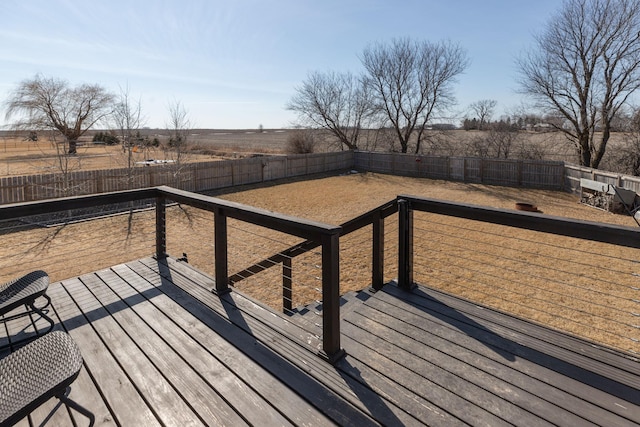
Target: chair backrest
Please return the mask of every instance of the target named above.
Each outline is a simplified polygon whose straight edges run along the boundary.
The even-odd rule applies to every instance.
[[[3,315],[24,304],[34,300],[45,293],[49,284],[49,278],[46,272],[40,270],[33,271],[23,276],[0,285],[0,315]]]
[[[73,339],[67,333],[60,331],[54,331],[35,340],[0,360],[0,426],[11,425],[28,415],[32,411],[51,398],[63,395],[66,389],[77,377],[82,367],[83,361],[80,351]]]

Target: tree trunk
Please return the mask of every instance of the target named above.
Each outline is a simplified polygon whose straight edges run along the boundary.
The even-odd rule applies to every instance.
[[[591,167],[597,169],[605,153],[607,144],[610,137],[610,124],[606,123],[604,124],[601,138],[600,143],[595,153],[591,160]]]
[[[591,154],[589,140],[589,132],[579,134],[578,147],[580,159],[580,166],[591,167]]]
[[[77,154],[77,140],[73,139],[75,140],[69,140],[68,143],[68,154],[72,155]]]

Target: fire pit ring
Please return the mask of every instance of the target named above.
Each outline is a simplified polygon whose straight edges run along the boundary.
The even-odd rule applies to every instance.
[[[533,203],[521,202],[516,202],[514,207],[518,210],[532,212],[538,212],[538,210],[537,206],[532,204]]]

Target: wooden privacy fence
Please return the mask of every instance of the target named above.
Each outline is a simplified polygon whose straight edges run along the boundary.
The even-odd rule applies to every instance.
[[[467,157],[453,157],[427,156],[393,153],[356,152],[354,165],[356,169],[374,172],[435,179],[451,180],[496,185],[530,187],[534,188],[564,190],[564,163],[555,161],[498,159]]]
[[[0,204],[27,202],[61,197],[94,194],[166,185],[193,192],[198,192],[245,184],[259,183],[272,180],[348,169],[353,167],[353,152],[344,152],[298,155],[258,157],[242,159],[181,164],[162,164],[119,169],[79,171],[62,173],[7,177],[0,178]]]
[[[571,165],[556,161],[495,159],[484,158],[427,156],[396,153],[340,151],[342,152],[280,156],[268,156],[243,159],[181,164],[164,164],[136,167],[132,169],[115,169],[7,177],[0,178],[0,204],[16,203],[76,195],[84,195],[165,185],[193,192],[199,192],[245,184],[251,184],[286,178],[351,169],[387,174],[498,185],[570,191],[579,191],[581,177],[622,187],[640,193],[640,178],[627,176]]]

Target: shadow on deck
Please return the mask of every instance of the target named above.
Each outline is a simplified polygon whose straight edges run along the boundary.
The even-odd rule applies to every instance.
[[[95,412],[97,425],[354,425],[568,425],[632,425],[640,423],[640,362],[565,335],[458,299],[421,286],[410,293],[388,284],[379,292],[361,291],[343,307],[341,319],[342,344],[347,354],[333,366],[317,356],[321,348],[320,330],[311,322],[279,314],[234,291],[219,297],[211,292],[214,280],[185,264],[169,258],[161,262],[147,258],[50,285],[56,325],[68,331],[80,346],[86,365],[72,388],[71,398]],[[51,401],[30,416],[33,426],[50,416],[57,402]],[[47,425],[74,425],[68,413],[57,409]],[[7,331],[0,331],[0,344],[9,335],[29,333],[25,325],[12,324]]]

